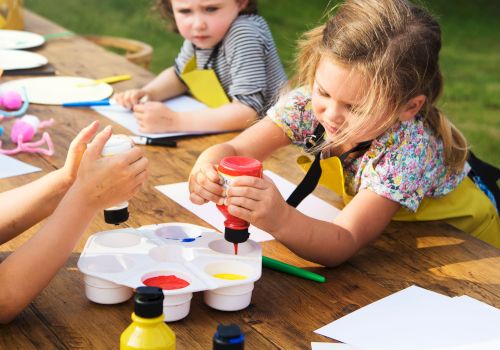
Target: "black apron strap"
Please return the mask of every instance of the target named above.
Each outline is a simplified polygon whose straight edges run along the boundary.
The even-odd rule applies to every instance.
[[[286,201],[291,207],[296,207],[316,188],[322,173],[322,170],[320,165],[321,155],[321,151],[317,149],[314,160],[303,179]],[[307,150],[311,150],[321,142],[323,141],[324,135],[324,127],[319,123],[313,134],[306,142]],[[361,151],[366,151],[370,146],[372,141],[368,141],[361,143],[339,156],[342,163],[350,153]]]
[[[208,69],[212,62],[215,58],[217,55],[221,44],[220,43],[216,45],[212,51],[206,63],[205,64],[203,69],[206,70]]]
[[[471,167],[471,170],[468,175],[477,185],[478,180],[474,178],[479,176],[479,178],[493,196],[496,202],[497,210],[500,205],[500,190],[497,182],[500,178],[500,170],[494,166],[483,161],[478,158],[469,150],[469,156],[467,161]]]

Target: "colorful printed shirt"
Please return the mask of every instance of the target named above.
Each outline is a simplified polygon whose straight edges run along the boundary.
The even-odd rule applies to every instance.
[[[398,122],[387,131],[372,141],[370,148],[362,155],[348,163],[344,168],[346,191],[349,195],[354,195],[362,189],[368,189],[379,195],[397,202],[407,209],[416,212],[423,197],[437,197],[442,196],[454,190],[471,169],[467,163],[462,172],[453,172],[444,163],[444,153],[442,140],[434,134],[431,128],[424,122],[422,117],[418,116],[409,121]],[[306,88],[299,88],[290,92],[283,101],[271,108],[266,115],[285,132],[294,144],[306,150],[306,139],[313,134],[318,122],[312,110],[310,90]]]

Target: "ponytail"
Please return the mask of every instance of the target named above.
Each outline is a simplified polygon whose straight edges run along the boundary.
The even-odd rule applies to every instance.
[[[462,171],[468,156],[468,145],[464,136],[438,108],[432,106],[428,112],[426,118],[426,120],[443,141],[444,156],[445,162],[448,166],[455,171]]]

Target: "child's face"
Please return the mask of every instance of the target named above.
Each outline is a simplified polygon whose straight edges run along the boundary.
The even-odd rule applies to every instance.
[[[348,125],[356,117],[352,112],[352,108],[359,105],[366,90],[361,74],[353,70],[349,69],[337,64],[333,60],[326,58],[322,58],[316,71],[312,94],[312,104],[313,112],[325,129],[326,136],[330,139],[334,139],[334,135],[338,133],[340,128]],[[358,142],[370,139],[370,135],[356,135],[355,140],[349,140],[353,142]]]
[[[171,0],[175,21],[181,35],[198,47],[203,49],[212,48],[223,39],[233,21],[236,19],[239,13],[246,5],[246,1],[241,0]]]

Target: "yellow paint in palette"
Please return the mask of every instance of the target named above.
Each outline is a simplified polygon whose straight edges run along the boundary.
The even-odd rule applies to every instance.
[[[249,278],[246,276],[237,274],[227,273],[220,273],[216,274],[213,274],[212,276],[220,279],[229,280],[243,280]]]

